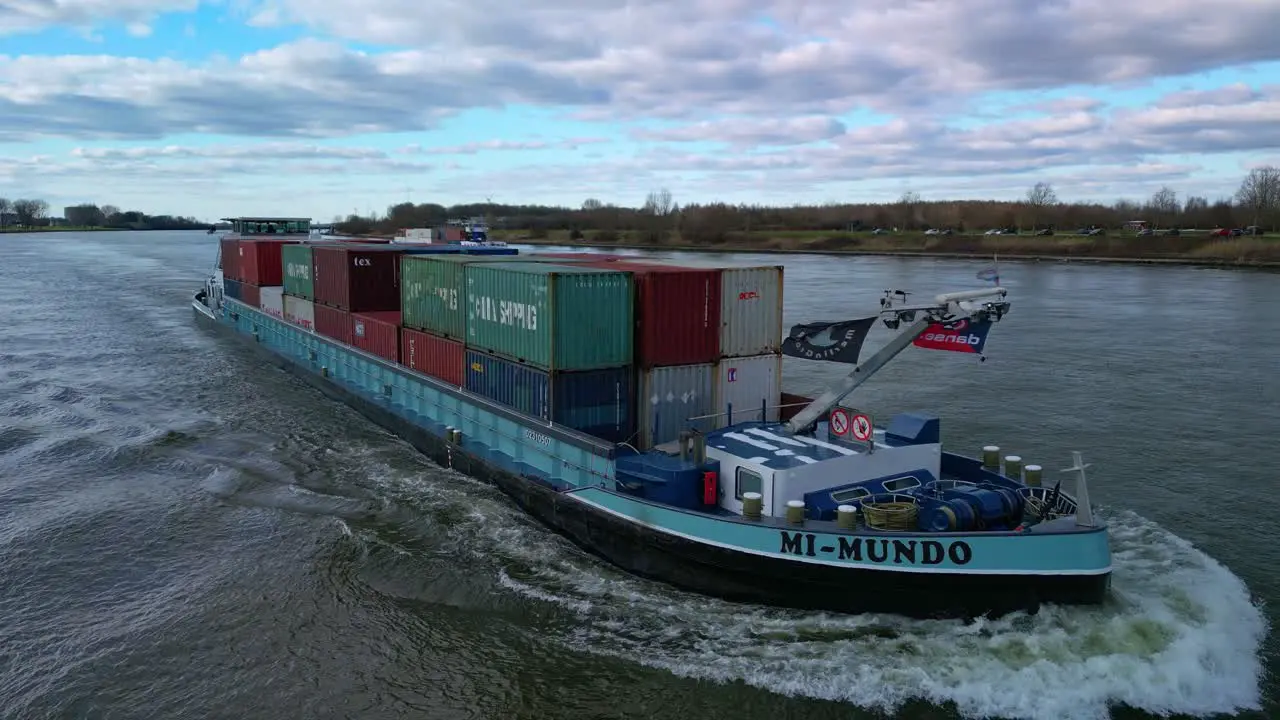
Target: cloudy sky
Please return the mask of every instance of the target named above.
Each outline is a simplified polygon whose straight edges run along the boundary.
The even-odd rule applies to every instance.
[[[405,201],[580,204],[587,197],[637,206],[649,190],[668,186],[678,202],[715,200],[772,203],[890,200],[911,189],[926,198],[1018,198],[1037,180],[1054,182],[1062,199],[1142,199],[1165,183],[1185,195],[1227,196],[1251,165],[1280,162],[1280,2],[1237,0],[548,0],[526,4],[493,0],[0,0],[0,197],[45,197],[54,208],[86,201],[209,218],[227,214],[303,214],[321,219]]]

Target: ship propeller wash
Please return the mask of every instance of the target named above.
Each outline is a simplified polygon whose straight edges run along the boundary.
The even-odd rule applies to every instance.
[[[441,464],[495,484],[527,512],[582,547],[636,575],[727,600],[835,612],[884,612],[920,617],[968,617],[1037,610],[1042,603],[1099,604],[1110,590],[1111,556],[1107,527],[1090,511],[1082,456],[1073,456],[1074,494],[1043,477],[1042,469],[990,445],[971,458],[943,450],[938,416],[904,411],[881,426],[843,400],[899,354],[912,347],[980,355],[989,331],[1010,309],[1007,289],[999,286],[936,295],[932,302],[907,304],[908,292],[889,290],[869,318],[795,326],[782,336],[782,269],[778,266],[740,266],[583,253],[521,253],[510,247],[312,242],[306,222],[295,218],[233,218],[233,233],[221,238],[218,268],[192,302],[195,316],[407,440]],[[849,373],[813,400],[781,392],[782,356],[851,365]],[[878,321],[895,333],[884,346],[863,360],[862,343]],[[264,222],[286,231],[261,236]]]

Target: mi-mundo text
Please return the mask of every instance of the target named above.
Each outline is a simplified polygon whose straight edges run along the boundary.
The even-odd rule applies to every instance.
[[[811,557],[832,556],[836,559],[879,564],[910,565],[939,565],[948,560],[955,565],[966,565],[972,561],[972,547],[964,541],[954,541],[947,543],[931,540],[904,540],[872,537],[868,538],[841,536],[835,539],[835,544],[824,544],[832,539],[826,536],[820,546],[816,534],[780,531],[781,543],[779,553]]]
[[[473,307],[474,317],[480,319],[505,325],[518,327],[532,331],[537,329],[537,306],[508,300],[495,300],[489,297],[479,296],[474,298]]]

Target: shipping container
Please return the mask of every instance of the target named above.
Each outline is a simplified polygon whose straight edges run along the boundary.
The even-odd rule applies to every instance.
[[[225,297],[231,299],[243,302],[243,292],[242,288],[243,284],[239,281],[223,277],[224,293]]]
[[[511,262],[511,257],[503,255],[475,254],[464,252],[458,254],[436,255],[411,254],[401,257],[401,305],[404,326],[455,339],[465,340],[466,314],[464,264],[479,262]]]
[[[774,422],[778,420],[781,394],[782,354],[768,354],[751,357],[724,358],[717,365],[714,393],[715,428],[738,422],[760,421],[763,413],[765,420]]]
[[[314,296],[312,244],[291,244],[282,248],[282,284],[285,292],[290,295],[314,301]]]
[[[666,265],[699,268],[721,268],[722,291],[720,357],[743,357],[780,352],[783,335],[782,324],[783,292],[783,267],[779,265],[742,266],[699,259],[668,259],[652,259],[652,262]]]
[[[237,280],[241,279],[239,264],[239,257],[238,240],[234,239],[220,239],[220,266],[224,274],[224,279]]]
[[[704,417],[716,413],[714,395],[715,363],[657,367],[639,372],[639,386],[636,403],[640,448],[647,449],[660,444],[677,440],[681,429],[695,429],[705,432],[717,427],[714,418]]]
[[[713,362],[720,356],[721,270],[634,262],[629,259],[588,262],[586,266],[632,272],[635,289],[635,363],[641,368],[669,365],[682,365]]]
[[[241,301],[250,307],[259,308],[261,303],[260,286],[245,282],[241,282],[239,291]]]
[[[349,345],[353,344],[351,315],[347,311],[313,302],[313,309],[315,325],[315,332]]]
[[[364,313],[355,313],[351,315],[352,323],[352,344],[365,351],[396,363],[400,361],[400,330],[401,314],[397,311],[376,311]]]
[[[240,240],[238,244],[239,259],[238,266],[242,280],[261,286],[282,286],[282,248],[287,245],[296,244],[296,240],[256,238]]]
[[[260,288],[260,299],[259,306],[266,314],[279,319],[284,319],[283,292],[283,287],[279,286],[272,286]]]
[[[412,369],[450,384],[461,387],[464,382],[465,347],[461,342],[406,327],[401,329],[401,364]]]
[[[495,353],[547,370],[586,370],[631,365],[633,353],[633,281],[630,273],[594,268],[546,263],[466,263],[466,345]]]
[[[586,262],[595,261],[613,261],[625,259],[637,261],[644,261],[647,256],[639,255],[623,255],[607,253],[591,252],[536,252],[522,256],[526,259],[544,261],[570,260]]]
[[[356,247],[345,245],[315,245],[312,250],[314,299],[316,303],[354,312],[399,310],[400,306],[399,275],[400,250],[384,246]]]
[[[629,366],[584,371],[548,373],[544,370],[493,355],[468,349],[466,353],[465,374],[465,389],[532,416],[566,426],[611,442],[632,442],[634,433],[634,370]]]
[[[286,321],[310,331],[315,332],[315,318],[314,303],[309,300],[289,295],[284,295],[283,302]]]

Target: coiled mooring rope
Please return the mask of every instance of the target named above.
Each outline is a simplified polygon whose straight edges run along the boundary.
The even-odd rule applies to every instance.
[[[862,512],[866,526],[873,529],[900,532],[916,530],[918,511],[918,505],[913,500],[892,500],[890,501],[863,501],[862,506]]]

